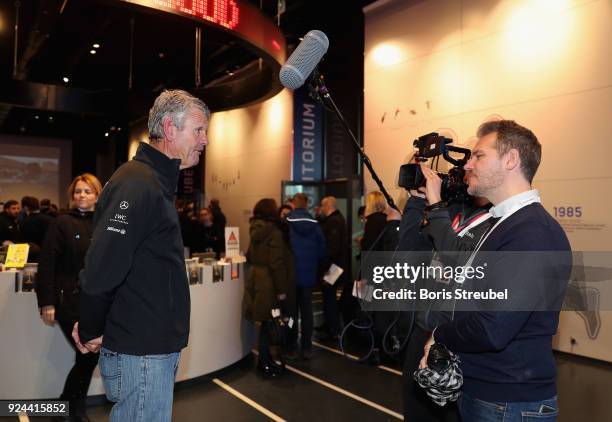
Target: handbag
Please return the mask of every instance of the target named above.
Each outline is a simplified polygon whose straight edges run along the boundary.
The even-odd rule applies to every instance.
[[[272,318],[269,325],[270,343],[272,345],[277,345],[286,348],[291,330],[294,324],[293,318],[282,308],[285,308],[283,301],[281,301],[281,304],[271,310]]]

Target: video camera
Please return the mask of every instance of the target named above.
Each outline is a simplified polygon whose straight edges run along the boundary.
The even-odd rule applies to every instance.
[[[465,171],[463,167],[469,159],[471,154],[470,150],[465,148],[450,146],[453,140],[440,135],[437,133],[433,132],[420,137],[413,142],[413,145],[417,151],[414,155],[415,163],[403,164],[400,169],[398,185],[408,190],[416,189],[425,186],[426,180],[421,170],[419,163],[425,162],[430,158],[434,158],[442,155],[446,161],[454,165],[447,174],[437,173],[442,180],[441,193],[442,200],[451,203],[461,203],[468,202],[470,198],[467,192],[467,184],[464,179],[465,175]],[[457,159],[450,157],[450,152],[454,152],[463,154],[463,158]]]

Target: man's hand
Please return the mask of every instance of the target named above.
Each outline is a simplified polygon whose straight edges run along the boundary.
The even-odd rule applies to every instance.
[[[103,336],[93,339],[88,342],[84,344],[81,343],[80,338],[78,332],[78,322],[76,322],[73,329],[72,334],[73,339],[75,342],[77,348],[81,353],[85,354],[89,352],[96,353],[100,350],[102,343]]]
[[[102,345],[102,343],[103,337],[101,336],[99,337],[91,340],[83,345],[86,349],[93,353],[98,353]]]
[[[423,174],[426,180],[425,193],[427,201],[430,205],[441,201],[441,185],[442,181],[438,175],[429,167],[422,163],[420,165]]]
[[[420,359],[419,369],[423,369],[423,368],[427,367],[427,360],[430,348],[435,342],[433,338],[433,334],[432,334],[426,343],[424,347],[424,354],[421,360]]]
[[[48,306],[43,306],[41,310],[41,317],[43,321],[43,323],[49,326],[54,326],[55,324],[55,309],[54,305],[46,305]]]

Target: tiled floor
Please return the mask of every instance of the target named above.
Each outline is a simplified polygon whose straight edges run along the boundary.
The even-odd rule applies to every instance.
[[[254,358],[248,357],[231,367],[189,385],[178,385],[175,395],[173,420],[182,422],[197,421],[228,421],[245,422],[270,420],[303,421],[396,421],[402,414],[401,377],[392,370],[357,363],[322,347],[314,347],[313,360],[290,362],[290,369],[278,380],[264,380],[257,376],[254,370]],[[612,421],[612,409],[610,405],[610,392],[612,388],[612,364],[599,362],[564,354],[557,354],[560,413],[559,422],[582,421]],[[88,413],[93,421],[107,421],[110,405],[91,406]],[[400,369],[398,364],[388,363],[391,369]],[[0,418],[4,420],[16,420],[16,418]],[[334,344],[324,343],[333,348]],[[35,418],[35,422],[45,418]]]
[[[235,366],[216,375],[218,379],[283,419],[289,421],[393,421],[397,418],[355,398],[349,397],[329,387],[290,371],[279,380],[263,380],[255,375],[252,359],[247,358]],[[558,422],[612,421],[612,409],[609,404],[612,387],[612,365],[558,353],[557,358],[559,377],[559,396],[561,412]],[[310,362],[299,362],[290,364],[300,371],[315,377],[398,414],[402,414],[401,389],[401,377],[379,368],[355,363],[327,350],[315,347],[313,358]],[[223,421],[262,421],[270,419],[261,413],[212,382],[205,381],[197,385],[181,388],[175,393],[174,420],[183,422],[208,420]],[[90,414],[95,421],[107,421],[109,406],[91,408]]]

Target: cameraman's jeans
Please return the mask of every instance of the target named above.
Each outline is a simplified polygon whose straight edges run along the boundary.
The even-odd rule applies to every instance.
[[[511,402],[503,403],[483,401],[467,395],[462,394],[459,400],[459,406],[462,422],[533,422],[537,421],[542,422],[550,422],[557,421],[558,413],[557,396],[547,400],[531,402]]]
[[[111,411],[110,422],[146,422],[153,421],[166,422],[171,421],[174,383],[180,356],[179,352],[169,354],[137,356],[117,353],[102,347],[100,351],[99,366],[107,398],[115,403]]]

